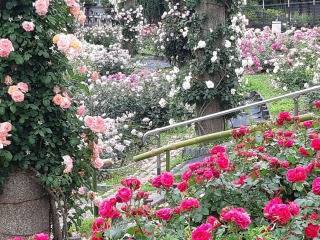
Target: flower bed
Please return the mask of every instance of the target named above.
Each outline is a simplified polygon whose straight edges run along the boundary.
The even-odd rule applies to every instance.
[[[202,161],[191,164],[180,176],[175,176],[171,173],[166,172],[151,180],[152,185],[164,198],[164,203],[160,206],[153,206],[150,199],[150,193],[141,191],[141,183],[138,179],[130,177],[122,181],[122,186],[114,196],[104,200],[100,203],[99,212],[100,217],[96,219],[92,227],[93,234],[92,239],[189,239],[196,240],[223,239],[227,240],[240,239],[258,240],[267,239],[317,239],[320,228],[319,209],[320,203],[320,158],[319,118],[315,116],[314,120],[303,121],[287,112],[281,112],[275,122],[261,125],[258,131],[251,132],[250,128],[242,127],[233,131],[233,138],[228,147],[220,145],[214,146],[210,151],[210,156]],[[316,109],[320,109],[320,100],[313,103]]]

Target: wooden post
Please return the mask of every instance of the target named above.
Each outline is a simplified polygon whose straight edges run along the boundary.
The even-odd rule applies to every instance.
[[[225,25],[226,19],[226,13],[225,5],[216,0],[202,0],[196,10],[199,15],[204,17],[203,27],[201,30],[202,39],[206,40],[211,30],[215,31],[221,25]],[[204,121],[196,125],[196,131],[198,135],[203,135],[224,130],[225,122],[223,117],[215,119]],[[211,101],[196,105],[196,113],[198,117],[222,111],[222,106],[218,99],[212,99]],[[215,72],[217,73],[211,74],[206,73],[197,77],[199,81],[211,81],[215,83],[215,86],[217,86],[221,80],[219,72]],[[222,48],[224,39],[222,39],[216,43],[216,48]],[[199,52],[197,57],[200,61],[204,61],[203,57],[203,53]]]

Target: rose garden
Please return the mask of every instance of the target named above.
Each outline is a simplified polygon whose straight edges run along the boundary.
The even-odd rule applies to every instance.
[[[304,4],[287,1],[286,10],[257,1],[207,0],[134,0],[112,1],[46,0],[0,0],[0,240],[47,240],[51,239],[134,240],[287,240],[320,239],[320,93],[320,27],[316,1],[307,5],[315,9],[304,12]]]

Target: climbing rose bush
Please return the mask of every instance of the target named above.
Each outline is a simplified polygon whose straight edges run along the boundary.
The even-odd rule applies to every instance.
[[[316,100],[314,107],[316,114],[307,116],[295,117],[288,112],[281,112],[275,121],[251,127],[242,127],[232,131],[232,138],[228,146],[216,145],[209,152],[209,156],[199,162],[193,163],[184,168],[183,173],[176,176],[169,172],[164,172],[150,181],[154,191],[146,192],[141,189],[142,184],[138,179],[131,177],[122,180],[122,186],[114,195],[101,201],[99,209],[99,216],[92,226],[92,239],[146,239],[209,240],[213,239],[226,240],[240,239],[257,240],[266,239],[271,240],[282,239],[315,239],[319,238],[320,222],[319,214],[320,208],[320,134],[319,104]],[[155,203],[154,199],[164,199]],[[154,197],[156,192],[158,197]]]

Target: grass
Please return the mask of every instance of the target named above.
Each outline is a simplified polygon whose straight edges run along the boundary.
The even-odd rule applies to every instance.
[[[270,77],[270,75],[264,74],[260,74],[256,75],[249,75],[245,77],[248,81],[248,85],[246,85],[245,90],[248,92],[252,91],[256,91],[259,92],[264,99],[268,99],[279,96],[285,94],[285,92],[280,89],[275,88],[272,83]],[[294,106],[293,101],[292,99],[284,99],[279,101],[271,103],[268,106],[271,116],[276,116],[279,112],[293,110]]]

